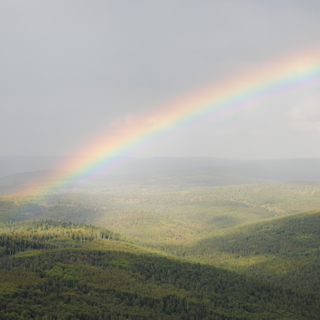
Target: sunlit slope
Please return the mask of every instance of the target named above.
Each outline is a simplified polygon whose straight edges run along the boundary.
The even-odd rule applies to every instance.
[[[102,225],[109,225],[114,230],[131,239],[146,244],[156,243],[165,245],[171,243],[190,243],[210,235],[223,234],[228,228],[254,221],[288,215],[308,210],[320,208],[320,184],[304,183],[283,183],[271,182],[265,183],[207,188],[176,193],[171,193],[132,197],[116,197],[112,199],[114,206],[120,208],[119,212],[114,211],[103,216],[98,223]]]
[[[307,294],[262,282],[222,269],[188,262],[120,241],[115,241],[106,229],[63,222],[45,221],[30,221],[23,224],[9,224],[1,226],[0,243],[1,248],[0,263],[0,319],[40,319],[46,317],[50,319],[199,319],[243,319],[255,320],[262,319],[316,319],[320,311],[318,304],[319,295],[311,293]]]
[[[303,290],[318,292],[320,285],[320,211],[313,211],[311,212],[297,214],[287,217],[279,218],[242,227],[236,228],[227,235],[214,237],[202,240],[195,246],[191,248],[184,247],[180,247],[181,253],[192,259],[239,272],[278,284]]]
[[[87,223],[107,227],[127,238],[138,243],[156,246],[160,245],[193,243],[203,238],[227,232],[228,228],[237,226],[246,223],[320,208],[320,183],[296,183],[267,182],[254,184],[204,188],[185,191],[139,195],[105,194],[72,194],[54,195],[46,197],[0,196],[0,221],[13,221],[40,218],[71,221],[79,223]]]

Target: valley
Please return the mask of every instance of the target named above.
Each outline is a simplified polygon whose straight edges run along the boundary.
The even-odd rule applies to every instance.
[[[95,227],[62,222],[46,221],[30,221],[25,223],[6,224],[1,228],[0,287],[0,319],[183,319],[262,319],[316,319],[319,313],[318,296],[316,292],[291,289],[204,264],[192,263],[184,259],[150,250],[124,242],[107,230]]]
[[[167,168],[164,172],[142,175],[124,174],[101,176],[91,181],[75,181],[50,194],[29,195],[9,192],[23,181],[28,190],[32,189],[32,173],[5,177],[0,179],[0,269],[0,319],[224,319],[316,319],[320,313],[320,282],[320,234],[318,228],[320,220],[320,181],[271,181],[260,177],[234,175],[209,169],[173,172]]]

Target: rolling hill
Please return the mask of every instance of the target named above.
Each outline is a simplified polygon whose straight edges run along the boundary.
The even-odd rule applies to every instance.
[[[193,190],[188,190],[176,192],[156,193],[151,190],[149,194],[93,193],[82,193],[56,194],[48,196],[0,196],[0,221],[15,221],[35,219],[50,219],[70,221],[78,223],[87,223],[110,228],[130,241],[145,245],[163,246],[175,244],[195,243],[201,239],[227,232],[228,228],[251,222],[270,218],[283,216],[320,208],[320,183],[265,182],[252,184],[198,188]]]
[[[189,259],[213,265],[220,267],[276,284],[280,284],[285,287],[289,287],[305,291],[319,292],[320,282],[320,211],[318,210],[269,220],[240,227],[234,228],[227,234],[201,240],[195,246],[182,248],[184,255],[187,255]]]
[[[33,190],[47,182],[43,178],[49,171],[18,173],[0,178],[0,313],[0,319],[211,319],[319,319],[320,235],[318,228],[320,221],[320,184],[318,174],[318,160],[230,161],[206,158],[194,159],[129,159],[124,167],[91,180],[76,180],[49,194],[27,195],[11,193],[18,188]]]
[[[0,319],[161,319],[312,319],[317,319],[320,311],[318,302],[319,296],[315,293],[304,293],[253,279],[246,276],[211,266],[191,263],[178,258],[156,252],[117,240],[111,240],[113,235],[110,231],[100,228],[63,222],[45,221],[30,221],[25,223],[7,224],[2,225],[0,231],[1,254],[0,259]]]

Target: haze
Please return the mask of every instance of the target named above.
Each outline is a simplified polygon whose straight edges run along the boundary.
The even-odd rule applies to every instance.
[[[278,59],[311,49],[319,45],[320,34],[319,1],[264,1],[250,0],[218,1],[41,1],[21,1],[13,0],[0,2],[1,71],[0,76],[0,133],[1,155],[48,156],[77,155],[78,149],[114,123],[121,125],[128,118],[156,110],[176,99],[185,96],[221,79],[236,74],[242,74]],[[208,157],[242,159],[320,158],[318,143],[320,136],[320,83],[268,101],[249,112],[219,121],[211,120],[194,127],[178,128],[166,137],[140,147],[125,156],[154,157]]]

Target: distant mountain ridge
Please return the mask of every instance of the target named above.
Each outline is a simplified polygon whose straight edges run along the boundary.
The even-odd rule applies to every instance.
[[[280,181],[320,181],[320,159],[275,159],[271,160],[263,160],[245,161],[241,163],[237,163],[232,165],[228,165],[221,168],[221,172],[231,174],[235,174],[258,179],[262,179]]]
[[[122,164],[111,171],[105,171],[102,175],[130,176],[167,175],[179,173],[188,174],[195,171],[204,173],[233,175],[255,179],[285,181],[320,181],[320,159],[284,159],[262,160],[247,160],[225,159],[205,157],[188,157],[184,158],[170,157],[136,158],[126,157],[120,160]],[[0,157],[0,178],[11,175],[30,172],[50,170],[59,170],[66,157],[10,156]]]
[[[208,169],[222,166],[242,163],[242,160],[222,159],[218,158],[194,157],[181,158],[173,157],[160,157],[144,158],[122,157],[120,161],[124,163],[111,171],[111,173],[122,174],[128,174],[157,173],[169,173],[173,171],[179,171],[199,169]],[[67,160],[80,158],[76,156],[72,157],[54,156],[56,157],[44,156],[0,156],[0,177],[27,172],[31,172],[47,170],[57,170],[61,169],[61,164]]]
[[[63,161],[63,157],[37,156],[0,156],[0,177],[29,172],[48,170],[56,169],[57,165]]]

